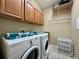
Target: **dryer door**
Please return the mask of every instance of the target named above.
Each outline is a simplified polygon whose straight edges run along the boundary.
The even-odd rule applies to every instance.
[[[34,46],[32,47],[25,52],[21,59],[39,59],[39,50],[38,46]]]
[[[45,47],[45,52],[48,48],[48,41],[47,39]]]
[[[48,40],[49,39],[45,40],[44,47],[44,51],[47,51],[48,49]]]

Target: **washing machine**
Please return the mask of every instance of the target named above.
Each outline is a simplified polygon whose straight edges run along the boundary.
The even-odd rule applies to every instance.
[[[30,36],[32,37],[27,37],[15,39],[9,40],[4,38],[3,36],[2,40],[3,38],[3,49],[2,47],[3,53],[5,57],[4,59],[40,59],[40,43],[39,39],[36,38],[36,36]],[[39,43],[39,44],[38,45],[38,43]]]
[[[42,48],[42,59],[48,59],[49,55],[49,51],[47,50],[49,50],[48,43],[48,33],[45,33],[41,35]]]
[[[40,36],[37,36],[33,38],[32,39],[31,43],[32,47],[35,46],[39,47],[37,48],[38,52],[39,53],[34,53],[36,54],[34,59],[37,59],[38,56],[38,59],[41,59],[41,47]]]

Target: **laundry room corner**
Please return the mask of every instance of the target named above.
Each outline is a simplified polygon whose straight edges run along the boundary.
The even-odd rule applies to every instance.
[[[79,59],[79,39],[78,41],[79,37],[79,5],[78,0],[0,0],[0,59]]]

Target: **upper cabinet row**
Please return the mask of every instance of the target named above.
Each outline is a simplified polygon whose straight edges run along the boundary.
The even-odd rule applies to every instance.
[[[0,3],[0,13],[5,15],[12,16],[12,17],[19,18],[18,20],[21,19],[23,23],[24,22],[28,22],[37,24],[42,25],[43,25],[43,14],[35,8],[28,2],[25,0],[1,0]]]

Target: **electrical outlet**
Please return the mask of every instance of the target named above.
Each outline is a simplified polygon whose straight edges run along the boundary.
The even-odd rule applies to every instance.
[[[26,29],[19,29],[20,34],[22,32],[26,32]]]

